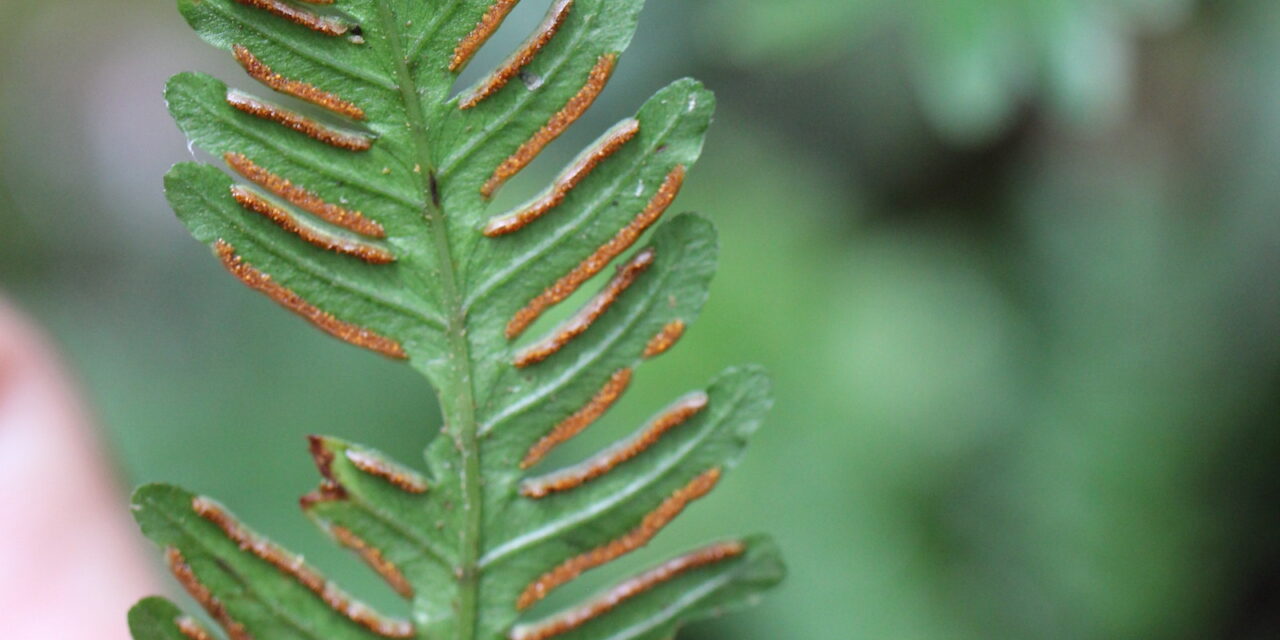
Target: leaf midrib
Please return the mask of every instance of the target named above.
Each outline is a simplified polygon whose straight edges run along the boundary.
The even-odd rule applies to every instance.
[[[449,241],[446,218],[437,198],[436,170],[427,140],[428,126],[401,30],[403,24],[386,0],[377,0],[377,9],[395,67],[395,72],[416,157],[423,218],[434,241],[436,266],[440,279],[441,307],[446,319],[445,333],[448,339],[448,364],[444,368],[444,375],[436,378],[440,397],[455,398],[455,402],[443,402],[445,429],[453,438],[461,460],[461,493],[463,513],[463,525],[459,534],[459,564],[455,572],[459,586],[455,640],[476,640],[478,622],[480,554],[483,519],[483,490],[479,459],[473,368],[467,334],[467,316]]]

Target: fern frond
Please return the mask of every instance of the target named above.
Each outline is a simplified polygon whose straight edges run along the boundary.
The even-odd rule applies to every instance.
[[[700,153],[715,98],[694,80],[676,81],[590,144],[541,192],[507,212],[489,206],[494,195],[587,111],[609,82],[636,26],[641,0],[556,0],[529,39],[475,85],[451,96],[458,75],[513,9],[517,0],[180,0],[181,13],[206,41],[229,52],[259,86],[249,92],[206,75],[186,72],[171,79],[166,95],[172,115],[192,141],[227,165],[179,164],[166,177],[166,193],[177,215],[235,277],[334,337],[408,363],[428,378],[440,396],[445,428],[428,446],[422,471],[341,439],[312,437],[311,450],[323,481],[300,502],[307,515],[339,544],[355,553],[412,605],[410,619],[394,619],[369,609],[294,555],[255,533],[215,501],[166,485],[143,486],[134,497],[135,514],[145,533],[163,549],[171,572],[230,638],[239,638],[670,639],[681,623],[745,602],[782,578],[780,557],[767,538],[728,539],[674,558],[556,614],[535,607],[544,597],[592,570],[641,548],[715,485],[736,460],[770,404],[768,379],[756,368],[729,369],[704,389],[674,400],[634,434],[565,469],[545,469],[546,455],[599,420],[625,392],[641,365],[675,345],[702,307],[715,266],[716,234],[709,222],[692,214],[666,215]],[[166,601],[149,598],[130,613],[136,638],[204,638],[212,635]],[[583,306],[555,327],[540,320],[612,265],[618,270]]]

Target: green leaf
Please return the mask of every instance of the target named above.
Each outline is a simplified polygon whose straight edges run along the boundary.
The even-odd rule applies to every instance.
[[[139,602],[129,612],[129,627],[133,637],[142,640],[189,640],[195,629],[204,630],[194,619],[186,616],[172,603],[164,598],[150,597]]]
[[[715,269],[717,242],[712,224],[695,215],[667,213],[698,156],[715,107],[714,97],[693,79],[674,82],[587,147],[547,186],[510,211],[490,206],[496,193],[578,119],[605,88],[638,23],[640,0],[556,0],[542,25],[503,63],[471,87],[455,87],[458,75],[515,2],[506,0],[314,0],[180,0],[181,13],[203,39],[231,54],[261,86],[186,72],[170,79],[165,95],[172,115],[193,143],[227,165],[182,163],[165,176],[166,195],[178,216],[236,278],[334,337],[408,363],[427,377],[441,399],[445,428],[427,447],[423,468],[336,438],[313,437],[310,445],[322,483],[301,501],[305,513],[336,542],[358,555],[412,606],[403,621],[375,612],[286,550],[257,534],[214,501],[165,484],[142,487],[134,496],[135,516],[182,585],[231,638],[617,638],[670,639],[681,624],[748,602],[783,576],[778,552],[765,537],[729,539],[677,557],[557,614],[540,600],[581,576],[644,546],[710,490],[737,460],[771,403],[768,378],[756,368],[730,368],[702,390],[674,399],[631,435],[576,464],[550,469],[544,456],[600,419],[651,359],[670,349],[699,314]],[[136,638],[205,637],[171,603],[150,598],[136,606],[129,619]]]

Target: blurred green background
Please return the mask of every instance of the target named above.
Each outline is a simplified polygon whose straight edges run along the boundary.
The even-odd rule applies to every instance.
[[[723,235],[723,261],[706,314],[676,351],[647,370],[596,438],[627,431],[653,408],[735,362],[761,361],[776,375],[779,402],[741,469],[653,545],[665,552],[732,531],[770,530],[780,539],[793,569],[789,582],[756,610],[692,627],[689,639],[1280,638],[1280,77],[1280,3],[1267,0],[697,0],[651,0],[635,44],[606,96],[568,139],[552,148],[527,183],[549,176],[585,142],[672,78],[694,74],[718,91],[722,111],[680,206],[714,217]],[[0,269],[0,288],[52,331],[90,393],[127,482],[171,481],[220,498],[249,521],[384,604],[392,599],[356,562],[331,549],[293,505],[317,481],[302,438],[312,431],[354,438],[412,461],[439,424],[431,391],[411,371],[326,338],[230,279],[169,213],[160,189],[165,168],[191,156],[161,102],[163,80],[182,69],[205,69],[247,86],[231,59],[199,43],[169,3],[148,0],[0,0]],[[494,59],[528,30],[549,2],[527,0],[486,55]]]

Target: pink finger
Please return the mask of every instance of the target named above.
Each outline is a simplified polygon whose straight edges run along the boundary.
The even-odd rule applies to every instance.
[[[89,638],[123,640],[129,638],[124,617],[133,602],[157,589],[129,514],[123,491],[114,477],[82,400],[40,333],[0,299],[0,630],[6,638]]]

